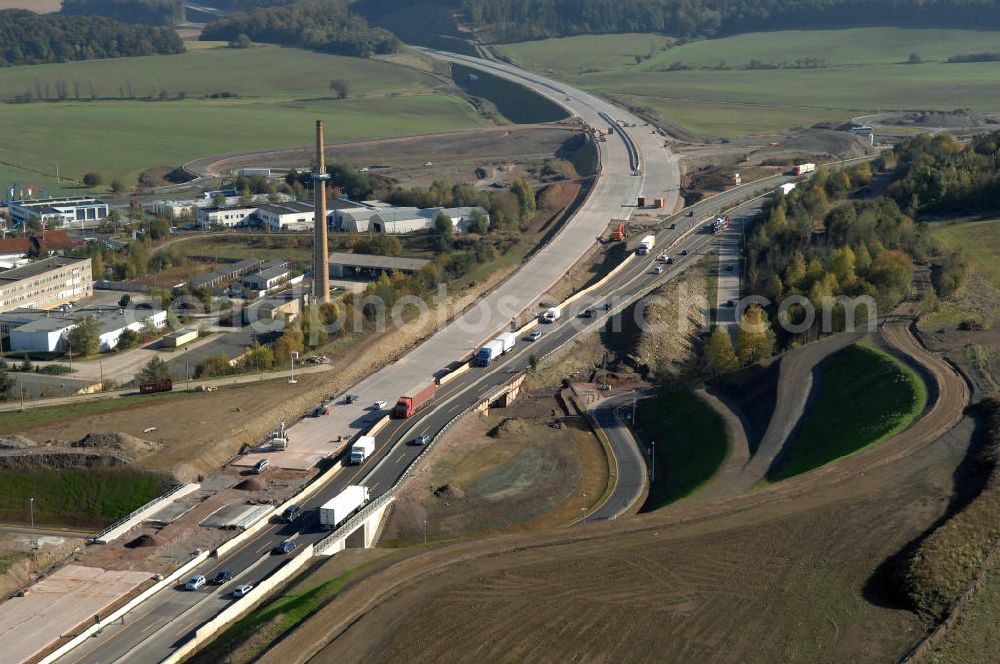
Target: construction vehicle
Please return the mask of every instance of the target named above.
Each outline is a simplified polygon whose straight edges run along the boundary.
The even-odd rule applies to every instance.
[[[611,233],[610,238],[611,241],[624,241],[627,237],[627,229],[624,221],[620,221],[616,229]]]
[[[730,219],[729,215],[718,216],[713,222],[712,227],[712,233],[718,233],[723,231],[730,226]]]
[[[285,423],[281,422],[275,430],[271,433],[269,441],[269,447],[273,450],[284,450],[288,448],[288,440]]]

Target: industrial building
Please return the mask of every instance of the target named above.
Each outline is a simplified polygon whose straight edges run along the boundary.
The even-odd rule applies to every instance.
[[[335,278],[365,278],[376,279],[382,272],[391,273],[399,272],[410,274],[417,272],[425,265],[432,262],[427,259],[410,258],[335,252],[329,255],[329,267],[331,276]]]
[[[59,198],[33,199],[10,201],[8,207],[12,221],[16,224],[25,224],[32,221],[68,225],[96,224],[108,217],[109,205],[92,197],[82,196],[68,196]]]
[[[257,291],[268,291],[288,281],[290,277],[289,265],[288,261],[278,259],[270,261],[261,265],[257,271],[247,275],[242,280],[242,286],[248,290]]]
[[[47,309],[91,296],[93,292],[92,264],[90,258],[49,257],[23,266],[0,272],[0,313],[10,311],[17,308],[28,308]]]
[[[471,217],[474,210],[478,210],[488,219],[488,215],[484,209],[475,207],[433,208],[397,207],[373,202],[368,202],[352,207],[346,207],[334,210],[333,230],[354,233],[373,232],[377,233],[396,234],[424,231],[432,228],[435,217],[442,212],[451,219],[455,229],[460,232],[465,232],[466,223]]]
[[[306,230],[313,230],[315,219],[315,210],[314,205],[293,201],[292,202],[267,204],[259,207],[253,217],[252,222],[260,225],[274,232],[283,231]]]
[[[196,340],[199,336],[199,330],[196,328],[181,328],[163,336],[161,345],[165,347],[179,347]]]
[[[257,211],[257,207],[236,205],[224,207],[202,207],[197,209],[197,223],[203,228],[208,228],[216,226],[233,227],[246,224],[249,218]]]
[[[273,319],[281,317],[292,320],[301,313],[310,300],[309,293],[300,288],[295,288],[277,294],[259,299],[244,308],[242,314],[244,324],[251,325],[261,323],[271,327]],[[279,332],[282,327],[278,327]]]
[[[9,335],[9,351],[44,351],[51,352],[68,350],[69,331],[87,318],[94,318],[98,324],[101,353],[115,348],[122,333],[127,329],[139,332],[148,326],[160,329],[166,325],[167,313],[161,310],[147,309],[121,309],[117,307],[106,307],[94,306],[72,310],[66,313],[60,313],[31,308],[20,308],[0,315],[0,331]]]
[[[227,264],[219,269],[207,274],[197,277],[182,285],[186,285],[193,289],[207,288],[214,288],[226,285],[238,280],[245,275],[258,268],[265,262],[260,258],[249,258]]]

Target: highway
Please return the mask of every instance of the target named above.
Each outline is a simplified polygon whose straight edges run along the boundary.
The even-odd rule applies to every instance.
[[[268,553],[282,539],[293,539],[301,545],[317,542],[329,533],[318,528],[316,508],[348,485],[362,483],[370,488],[373,499],[389,490],[424,448],[409,444],[417,434],[436,435],[445,425],[515,375],[529,368],[529,355],[546,356],[587,328],[605,323],[605,305],[614,313],[629,300],[679,275],[697,261],[717,238],[704,225],[722,207],[749,196],[754,187],[746,186],[725,192],[693,207],[694,217],[676,215],[665,221],[657,235],[657,250],[632,262],[599,291],[574,303],[556,324],[538,326],[543,336],[536,342],[520,341],[514,349],[487,368],[473,368],[442,387],[427,410],[408,420],[394,420],[376,436],[376,453],[360,467],[344,467],[335,479],[304,504],[304,514],[292,524],[270,524],[238,548],[219,559],[210,559],[198,573],[211,577],[222,568],[234,572],[234,579],[220,588],[211,587],[193,593],[171,588],[160,592],[125,616],[122,624],[106,627],[101,633],[58,661],[63,662],[160,662],[183,643],[195,629],[232,601],[230,594],[236,584],[264,579],[288,558]],[[609,140],[601,144],[604,172],[585,206],[559,235],[517,274],[483,300],[478,326],[461,319],[443,329],[408,355],[350,389],[361,396],[357,408],[339,407],[325,418],[309,418],[303,422],[323,423],[323,428],[312,433],[329,437],[341,431],[328,425],[339,410],[350,413],[341,424],[357,431],[371,412],[363,409],[379,397],[390,402],[419,377],[435,374],[450,361],[472,352],[480,343],[500,329],[512,314],[504,305],[528,306],[589,249],[612,217],[622,216],[643,186],[643,179],[628,172],[628,151],[624,143]],[[658,136],[653,143],[647,138],[636,137],[645,173],[660,173],[660,184],[675,188],[667,175],[672,167]],[[626,113],[586,94],[562,87],[564,105],[594,98],[594,109],[583,103],[578,115],[612,112],[620,119]],[[676,261],[661,275],[651,270],[658,254],[668,250]],[[599,315],[593,319],[579,318],[577,314],[592,306]],[[554,94],[545,78],[530,84]],[[776,186],[790,178],[768,178],[767,186]],[[655,148],[661,152],[655,159],[644,150]],[[299,424],[289,429],[292,446]],[[648,197],[667,193],[645,190]],[[535,76],[516,72],[510,77]]]
[[[676,260],[665,273],[656,276],[652,271],[658,252],[634,260],[603,289],[575,302],[557,323],[538,326],[542,338],[532,343],[521,339],[513,350],[486,368],[472,368],[440,388],[429,409],[408,420],[394,420],[376,436],[376,452],[363,466],[343,468],[330,484],[305,503],[303,515],[291,524],[272,524],[221,559],[210,559],[198,573],[211,577],[224,568],[233,572],[234,579],[220,588],[210,587],[194,593],[172,588],[162,591],[127,615],[122,625],[112,625],[58,661],[62,663],[159,662],[181,645],[195,629],[232,601],[230,593],[237,584],[261,580],[279,567],[288,557],[268,554],[283,539],[293,539],[301,545],[317,542],[329,533],[318,527],[316,508],[346,486],[360,483],[369,487],[373,499],[390,489],[424,448],[410,444],[417,435],[435,435],[459,414],[482,400],[496,388],[528,368],[531,354],[543,357],[585,330],[606,323],[607,317],[629,301],[674,278],[696,263],[720,236],[711,234],[706,223],[718,206],[747,195],[744,191],[723,194],[694,207],[697,216],[690,219],[679,214],[667,221],[677,224],[673,231],[665,221],[656,241],[659,251],[667,250]],[[636,472],[645,472],[641,458],[622,465],[623,490],[635,482]],[[608,503],[595,517],[614,517],[615,505]],[[579,318],[579,313],[591,307],[597,314],[593,319]],[[625,459],[626,441],[622,438],[620,448]],[[612,306],[610,313],[603,310],[606,303]],[[680,249],[688,249],[688,256],[680,255]]]

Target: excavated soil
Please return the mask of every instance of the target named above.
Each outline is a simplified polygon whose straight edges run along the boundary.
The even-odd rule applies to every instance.
[[[101,468],[127,466],[159,449],[159,444],[120,432],[108,433],[90,433],[74,443],[55,440],[39,443],[25,436],[16,434],[0,437],[0,468],[10,469],[32,467],[44,467],[56,469],[64,469],[80,467]]]
[[[680,374],[695,355],[698,338],[707,322],[707,281],[703,269],[685,271],[683,276],[652,292],[646,301],[643,317],[644,324],[640,332],[630,359],[639,371],[647,373],[661,367],[675,375]]]

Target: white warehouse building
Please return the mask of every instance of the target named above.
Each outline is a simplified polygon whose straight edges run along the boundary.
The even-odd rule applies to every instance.
[[[70,331],[86,318],[94,317],[98,324],[101,353],[113,350],[117,345],[121,335],[127,328],[139,333],[148,325],[161,329],[167,324],[167,312],[161,310],[131,309],[122,310],[116,307],[95,307],[85,307],[62,315],[36,309],[20,309],[0,315],[0,328],[9,331],[10,351],[46,351],[51,352],[67,350]]]
[[[267,204],[258,208],[255,217],[255,221],[262,226],[276,232],[288,230],[312,230],[315,222],[315,213],[313,205],[306,203],[291,201],[292,202]]]
[[[456,231],[465,232],[467,222],[471,217],[474,210],[479,210],[488,220],[489,216],[483,208],[474,207],[434,208],[394,207],[365,207],[336,210],[334,229],[344,232],[360,233],[369,232],[395,234],[418,232],[432,228],[435,217],[442,212],[451,219]]]

